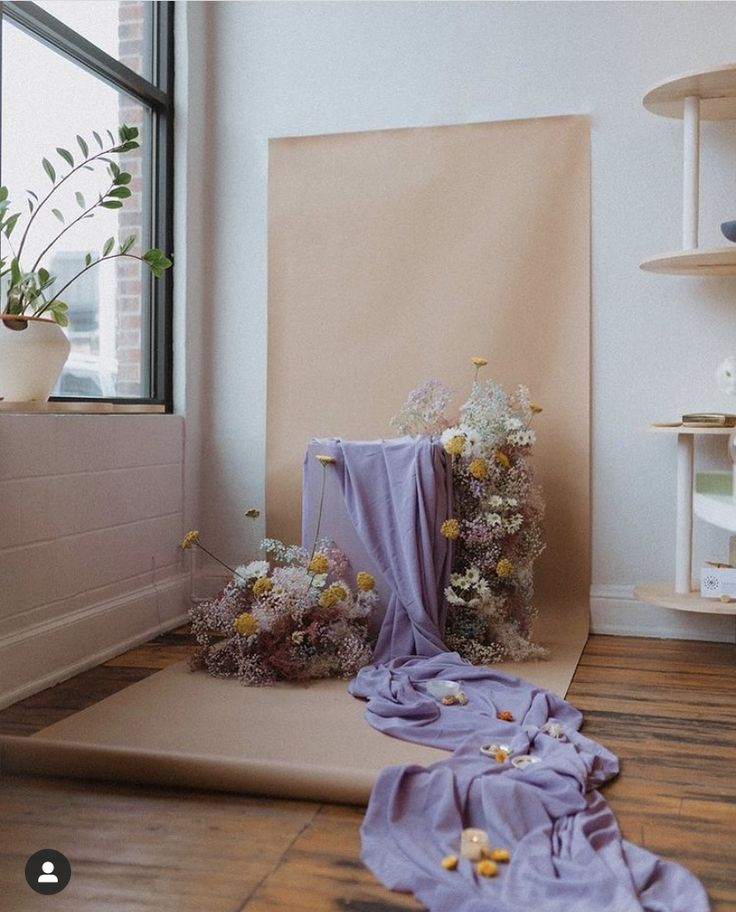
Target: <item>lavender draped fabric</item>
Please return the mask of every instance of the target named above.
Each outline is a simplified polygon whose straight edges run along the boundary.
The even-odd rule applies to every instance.
[[[390,598],[374,652],[374,661],[378,663],[399,655],[434,655],[446,650],[439,631],[444,627],[444,590],[448,582],[452,557],[449,542],[439,534],[440,526],[451,510],[452,494],[451,466],[442,449],[429,437],[405,437],[386,441],[352,442],[335,439],[319,441],[324,453],[335,458],[335,469],[347,508],[358,535],[379,568],[390,590]]]
[[[582,715],[559,696],[512,675],[472,665],[446,649],[442,641],[443,597],[451,556],[438,528],[451,511],[451,473],[439,445],[426,437],[367,443],[320,441],[336,461],[335,466],[350,517],[367,551],[376,559],[392,593],[371,667],[364,668],[350,684],[350,693],[367,700],[366,717],[375,728],[395,737],[453,751],[449,758],[429,766],[386,767],[373,788],[362,830],[363,860],[387,887],[413,893],[432,912],[516,912],[532,908],[544,912],[709,912],[709,901],[699,881],[681,866],[661,859],[623,839],[612,813],[596,788],[618,773],[617,759],[602,746],[580,734]],[[448,854],[459,854],[461,831],[470,826],[487,831],[492,845],[508,848],[513,855],[493,879],[479,876],[473,863],[462,857],[456,870],[444,870],[439,861]],[[442,706],[427,692],[427,682],[437,678],[458,681],[469,700],[466,705]],[[509,757],[501,763],[479,750],[490,743],[505,746]],[[528,754],[535,760],[519,769],[512,760]]]

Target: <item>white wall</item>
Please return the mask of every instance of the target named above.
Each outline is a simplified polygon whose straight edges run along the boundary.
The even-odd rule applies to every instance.
[[[183,420],[177,416],[0,414],[0,707],[102,661],[180,622],[185,611],[188,582],[178,544],[181,538],[183,503]]]
[[[208,115],[211,125],[207,175],[218,217],[210,222],[205,309],[214,318],[201,337],[203,466],[200,526],[223,555],[237,561],[244,536],[241,509],[263,501],[266,353],[267,252],[266,248],[267,142],[269,137],[583,113],[592,114],[593,388],[593,612],[597,630],[734,639],[734,619],[690,617],[633,603],[632,588],[637,581],[668,578],[673,572],[674,444],[642,432],[648,421],[706,408],[736,411],[736,402],[717,393],[713,372],[723,356],[736,350],[735,279],[661,277],[639,271],[640,259],[680,247],[681,123],[651,116],[640,103],[646,89],[670,75],[734,61],[736,8],[733,3],[565,3],[256,3],[224,2],[205,4],[212,48]],[[720,220],[736,217],[735,125],[704,125],[701,245],[718,243]],[[697,557],[726,553],[726,533],[698,530]]]

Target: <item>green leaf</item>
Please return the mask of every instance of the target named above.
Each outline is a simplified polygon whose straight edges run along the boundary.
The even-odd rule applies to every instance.
[[[4,224],[4,233],[8,239],[16,225],[21,213],[15,213],[8,218]]]
[[[135,242],[136,238],[136,235],[131,235],[127,237],[120,247],[120,253],[123,254],[127,253],[131,248]]]
[[[39,268],[38,273],[38,277],[41,285],[46,285],[49,281],[50,275],[47,270],[43,268]]]
[[[119,129],[119,135],[122,142],[125,142],[136,139],[139,133],[138,127],[132,126],[128,126],[124,124]]]
[[[39,197],[36,193],[31,190],[26,190],[25,192],[31,197],[32,197],[35,202],[38,202]]]
[[[95,171],[94,170],[93,166],[87,164],[82,166],[84,170],[93,171]]]
[[[11,286],[14,286],[20,283],[21,279],[21,272],[17,258],[13,258],[11,261],[11,265],[10,269],[11,273]]]
[[[173,262],[159,249],[155,248],[147,251],[142,258],[149,266],[154,276],[160,278],[165,270],[171,266]]]
[[[112,144],[114,145],[115,143],[115,139],[111,131],[108,129],[106,132],[109,137]]]
[[[126,199],[132,196],[132,192],[127,187],[121,186],[112,189],[107,193],[108,197],[112,197],[122,199]]]
[[[51,210],[55,217],[63,224],[64,224],[65,220],[63,215],[59,209],[54,208]]]
[[[105,242],[102,253],[102,256],[105,257],[110,253],[114,245],[114,239],[115,238],[111,237]]]
[[[116,185],[126,185],[130,183],[132,178],[130,173],[124,172],[120,172],[115,180]]]
[[[32,214],[34,210],[34,204],[32,200],[28,198],[27,203],[29,210],[29,214]]]
[[[42,164],[45,171],[54,184],[56,180],[56,174],[55,170],[49,161],[45,158],[42,159]]]
[[[7,200],[9,193],[8,188],[4,186],[0,186],[0,202]]]
[[[73,157],[69,151],[63,148],[57,147],[56,151],[62,159],[70,165],[70,167],[74,167],[74,161]]]
[[[89,149],[88,145],[81,135],[77,135],[76,138],[81,151],[85,159],[89,156]]]
[[[86,209],[86,203],[83,195],[80,191],[76,191],[75,196],[76,200],[81,209]]]
[[[92,131],[94,137],[100,148],[100,149],[104,148],[104,145],[102,140],[100,136],[96,131]]]
[[[115,209],[122,208],[123,203],[117,200],[108,200],[100,203],[101,207],[109,209]]]
[[[139,148],[139,143],[131,140],[120,145],[114,149],[114,151],[121,154],[135,149]]]
[[[113,163],[111,159],[105,156],[98,156],[98,160],[109,164]]]
[[[87,267],[91,265],[92,263],[92,254],[88,252],[85,256],[85,266]]]
[[[68,305],[60,301],[55,301],[49,309],[56,323],[57,323],[61,326],[69,326],[69,321],[66,312],[68,309]]]

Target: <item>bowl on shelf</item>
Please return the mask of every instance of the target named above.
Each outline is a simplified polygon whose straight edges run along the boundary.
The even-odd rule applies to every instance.
[[[721,230],[723,234],[728,240],[736,243],[736,220],[721,222]]]

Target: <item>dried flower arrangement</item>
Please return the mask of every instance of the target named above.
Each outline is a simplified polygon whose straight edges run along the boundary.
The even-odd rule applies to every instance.
[[[533,604],[533,563],[545,548],[541,524],[544,508],[541,492],[535,481],[529,456],[536,437],[530,422],[541,409],[530,402],[528,390],[521,385],[511,396],[494,381],[479,382],[478,373],[488,360],[474,356],[475,375],[470,396],[460,409],[457,423],[447,420],[444,413],[452,392],[438,380],[429,381],[412,392],[391,425],[401,434],[440,434],[441,443],[453,461],[454,516],[443,524],[441,532],[455,543],[452,577],[445,593],[449,606],[444,636],[447,646],[475,664],[487,664],[509,659],[517,661],[544,656],[544,649],[530,641],[532,623],[536,614]]]
[[[298,546],[288,546],[274,539],[266,539],[260,544],[266,558],[228,569],[231,574],[229,581],[215,598],[190,608],[192,631],[198,645],[190,661],[191,670],[203,669],[217,677],[236,677],[243,685],[266,685],[281,680],[300,680],[328,677],[351,677],[372,659],[372,644],[369,632],[369,619],[377,603],[374,578],[364,571],[357,573],[354,590],[345,581],[349,566],[346,556],[328,540],[318,538],[311,553]],[[200,542],[199,532],[193,530],[180,542],[183,549],[198,547],[214,557]],[[319,458],[325,470],[331,458]],[[259,511],[251,509],[245,515],[255,518]]]

